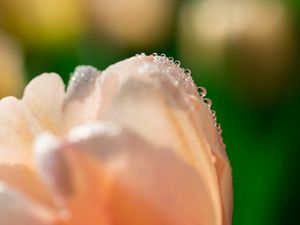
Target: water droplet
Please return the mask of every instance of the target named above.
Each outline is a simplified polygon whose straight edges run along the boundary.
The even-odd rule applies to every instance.
[[[141,53],[141,57],[145,57],[147,55],[145,53]]]
[[[155,52],[151,55],[153,55],[153,57],[157,57],[159,55]]]
[[[215,121],[217,117],[216,118],[216,114],[215,110],[211,110],[212,115],[214,119]]]
[[[163,53],[162,52],[161,57],[165,58],[167,56]]]
[[[184,72],[186,75],[191,76],[191,70],[187,69],[184,69]],[[190,77],[190,78],[191,78],[192,77]]]
[[[179,60],[176,60],[174,63],[179,67],[180,67],[181,63]]]
[[[200,96],[205,97],[207,93],[207,90],[203,87],[199,87],[198,90]]]
[[[174,58],[173,57],[169,57],[168,60],[173,63],[174,62]]]
[[[222,129],[220,124],[217,124],[217,131],[221,134],[222,133]]]
[[[211,99],[207,98],[205,98],[204,101],[210,109],[210,106],[211,108],[212,103]]]

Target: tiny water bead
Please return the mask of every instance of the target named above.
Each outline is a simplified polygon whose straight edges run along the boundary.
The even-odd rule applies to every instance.
[[[173,63],[174,63],[174,58],[173,57],[169,57],[168,60]]]
[[[181,66],[181,62],[179,60],[175,60],[174,63],[175,64],[179,67]]]
[[[220,124],[217,124],[217,129],[220,134],[222,133],[222,128]]]
[[[216,118],[216,114],[215,110],[211,110],[211,114],[212,113],[214,119],[216,120],[217,116]]]
[[[187,69],[184,69],[184,73],[188,76],[188,79],[192,79],[191,74],[191,70]]]
[[[202,87],[198,87],[198,92],[201,97],[205,97],[207,95],[207,91],[206,88]]]
[[[204,101],[210,109],[211,105],[212,107],[212,100],[208,98],[205,98]]]

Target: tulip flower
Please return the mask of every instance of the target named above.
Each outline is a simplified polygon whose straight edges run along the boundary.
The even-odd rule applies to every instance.
[[[17,43],[11,38],[6,34],[0,31],[0,98],[10,95],[19,95],[24,83],[24,79],[23,75],[24,75],[21,50]]]
[[[0,221],[1,225],[123,225],[231,225],[232,199],[231,171],[220,132],[216,124],[214,112],[210,109],[211,101],[205,98],[205,89],[199,94],[188,70],[184,70],[164,56],[141,54],[110,66],[103,73],[90,66],[81,66],[76,69],[65,92],[65,87],[59,75],[52,73],[40,75],[30,82],[25,89],[22,99],[7,97],[0,101],[0,180],[2,184],[0,190]]]

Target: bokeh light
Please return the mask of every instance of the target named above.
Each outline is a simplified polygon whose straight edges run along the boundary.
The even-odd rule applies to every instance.
[[[19,96],[22,90],[24,83],[23,55],[20,47],[13,39],[6,34],[0,30],[0,66],[1,70],[0,75],[0,98],[8,95]]]

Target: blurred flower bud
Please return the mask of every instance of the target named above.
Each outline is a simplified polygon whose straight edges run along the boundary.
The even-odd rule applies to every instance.
[[[207,68],[212,69],[218,68],[224,70],[231,69],[227,72],[232,77],[218,77],[214,79],[224,83],[231,88],[236,88],[238,93],[255,101],[263,103],[274,100],[278,95],[282,95],[284,90],[283,85],[287,90],[291,83],[291,67],[293,62],[295,42],[288,13],[284,5],[278,1],[247,1],[234,0],[232,1],[220,0],[204,1],[194,1],[186,5],[182,11],[180,23],[181,52],[186,60],[190,60],[196,65],[200,63]]]
[[[91,16],[92,22],[96,29],[103,35],[113,41],[122,45],[126,45],[132,47],[143,47],[159,43],[169,35],[171,30],[171,23],[176,1],[174,0],[89,0],[85,2]]]
[[[27,43],[32,46],[43,46],[69,43],[77,39],[81,32],[83,27],[83,19],[82,14],[78,0],[66,0],[62,1],[58,0],[11,0],[9,1],[0,1],[0,25],[4,27],[8,31],[12,33]]]
[[[5,33],[0,32],[0,98],[9,95],[20,95],[23,84],[23,71],[22,58],[20,50],[18,45],[14,41],[4,34]]]

